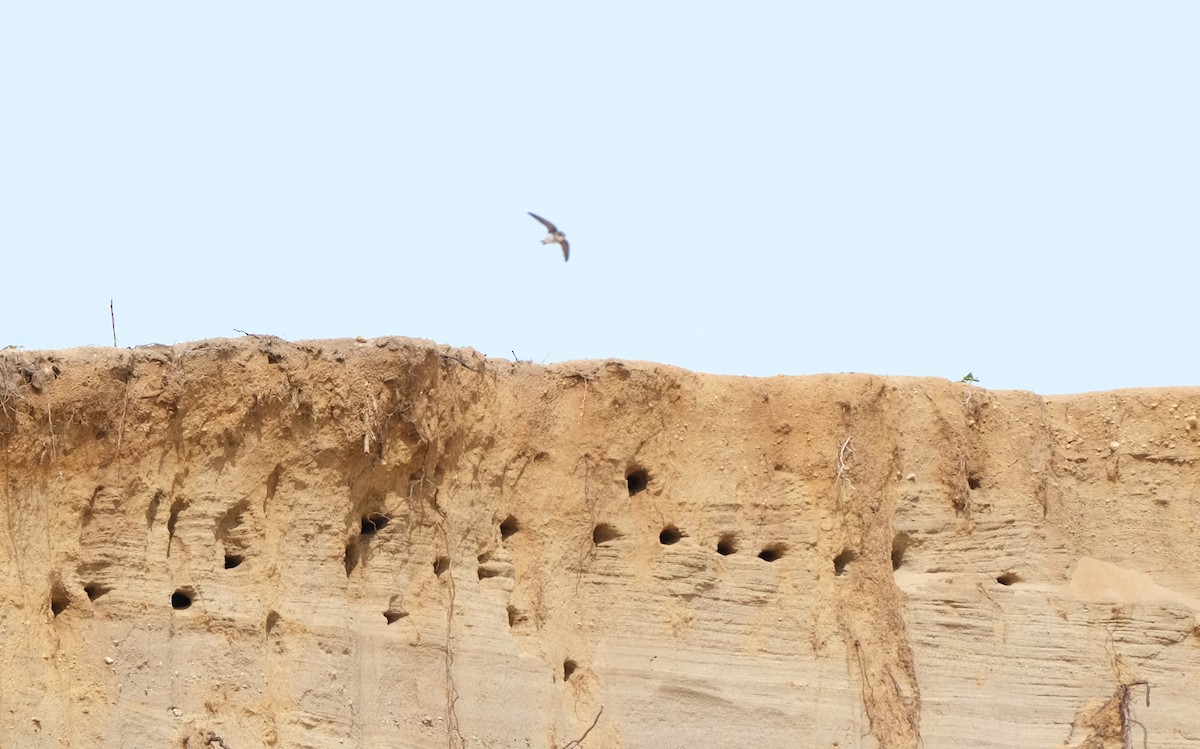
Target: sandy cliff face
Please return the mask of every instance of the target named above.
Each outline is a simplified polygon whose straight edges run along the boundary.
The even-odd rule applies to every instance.
[[[756,379],[708,376],[646,363],[515,364],[407,339],[292,343],[251,337],[127,351],[6,352],[0,356],[0,430],[3,530],[0,534],[0,736],[4,747],[910,747],[1200,747],[1200,428],[1200,389],[1129,391],[1049,398],[933,380],[850,375]]]

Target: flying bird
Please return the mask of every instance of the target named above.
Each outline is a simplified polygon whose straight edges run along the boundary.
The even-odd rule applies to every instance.
[[[561,245],[565,262],[569,259],[569,244],[564,233],[559,230],[553,223],[529,211],[530,215],[546,227],[549,233],[540,243],[547,244],[557,243]]]

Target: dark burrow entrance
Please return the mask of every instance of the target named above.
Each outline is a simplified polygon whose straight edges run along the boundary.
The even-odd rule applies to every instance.
[[[189,608],[193,602],[195,594],[194,590],[187,588],[183,588],[175,590],[171,597],[171,604],[173,609],[182,610]]]
[[[727,556],[736,553],[738,549],[736,537],[732,534],[723,534],[719,539],[717,545],[717,552],[723,556]]]
[[[844,550],[833,559],[835,575],[840,576],[845,573],[849,564],[856,559],[856,554],[853,550],[847,549],[842,549]]]
[[[593,532],[593,544],[600,545],[620,538],[621,534],[614,526],[606,523],[600,523],[595,526]]]
[[[627,486],[629,495],[633,496],[645,490],[648,486],[650,478],[648,473],[645,469],[637,468],[630,471],[627,475]]]
[[[502,540],[506,540],[520,530],[520,523],[513,515],[509,515],[501,523],[499,527]]]
[[[763,548],[758,555],[758,558],[768,562],[772,562],[776,561],[782,557],[786,551],[786,544],[771,544]]]

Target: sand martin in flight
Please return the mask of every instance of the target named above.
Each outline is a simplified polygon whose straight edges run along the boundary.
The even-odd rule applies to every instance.
[[[569,244],[564,233],[557,229],[553,223],[529,211],[530,215],[546,227],[549,233],[547,237],[540,241],[543,244],[548,244],[557,243],[561,245],[565,262],[569,259]]]

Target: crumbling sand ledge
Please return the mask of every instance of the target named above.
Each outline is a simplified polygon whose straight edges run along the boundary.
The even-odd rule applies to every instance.
[[[0,353],[0,437],[3,447],[0,732],[5,747],[348,747],[1122,747],[1200,747],[1200,545],[1200,388],[1141,390],[1046,398],[937,380],[847,375],[754,379],[702,375],[656,364],[610,361],[541,366],[486,359],[475,352],[402,338],[301,342],[252,336],[165,347]]]

